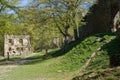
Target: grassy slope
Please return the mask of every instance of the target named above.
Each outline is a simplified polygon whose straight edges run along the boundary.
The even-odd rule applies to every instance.
[[[74,77],[78,71],[76,70],[78,70],[84,65],[86,61],[94,51],[102,45],[106,43],[107,43],[108,40],[113,39],[116,37],[109,34],[100,34],[98,35],[92,36],[87,38],[80,43],[66,54],[62,56],[46,60],[43,61],[39,60],[37,62],[33,62],[28,64],[24,64],[17,67],[16,67],[9,72],[4,74],[2,77],[3,78],[5,79],[3,80],[40,80],[44,79],[49,80],[69,80],[73,78],[71,77]],[[90,65],[94,64],[94,66],[90,66],[89,65],[88,70],[93,69],[96,65],[96,63],[97,59],[95,62],[93,60],[92,63]],[[108,63],[106,59],[107,58],[108,60],[108,56],[106,55],[107,56],[103,58],[102,59],[106,58],[105,59],[107,63]],[[27,58],[29,59],[31,58],[33,59],[35,58],[30,57],[30,58]],[[100,56],[102,56],[104,55],[104,51],[103,50],[103,55]],[[107,66],[108,66],[108,64],[104,65]],[[39,56],[39,54],[36,55]]]
[[[73,79],[74,80],[119,80],[120,78],[120,67],[117,67],[113,68],[109,68],[96,70],[87,72],[88,73],[85,73],[82,75]]]
[[[78,76],[73,79],[74,80],[119,80],[120,78],[120,67],[116,68],[118,67],[112,68],[108,68],[110,67],[109,62],[109,56],[113,54],[119,54],[119,50],[120,40],[116,39],[111,40],[109,43],[108,43],[103,46],[100,51],[98,51],[96,56],[94,57],[84,73],[83,74]]]

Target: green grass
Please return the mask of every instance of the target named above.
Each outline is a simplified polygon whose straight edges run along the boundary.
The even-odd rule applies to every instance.
[[[116,67],[114,68],[110,68],[102,69],[91,71],[88,72],[83,75],[77,77],[72,80],[118,80],[120,79],[120,67]],[[79,78],[80,79],[78,79],[78,78]]]
[[[44,79],[49,80],[69,80],[73,78],[78,72],[79,69],[84,65],[86,61],[94,51],[102,45],[106,43],[107,43],[108,40],[116,38],[114,37],[116,36],[109,34],[101,34],[97,35],[91,36],[85,39],[81,42],[82,41],[78,41],[76,46],[70,50],[65,54],[63,56],[55,57],[45,60],[43,59],[42,61],[41,59],[44,55],[35,54],[34,56],[26,58],[26,60],[31,60],[40,59],[36,61],[35,62],[31,62],[27,64],[19,65],[3,75],[4,80],[40,80]],[[91,65],[95,64],[96,61],[99,61],[99,59],[95,59],[95,63],[94,60]],[[90,69],[95,67],[89,66],[89,70]],[[54,54],[57,54],[55,51],[54,52]],[[73,43],[69,44],[72,45],[72,44]],[[101,57],[100,55],[99,57]],[[103,57],[102,59],[104,59]],[[103,53],[104,55],[104,52]]]
[[[109,67],[109,56],[107,52],[103,50],[99,51],[98,51],[96,55],[91,61],[89,65],[90,66],[88,66],[86,71],[93,70],[94,71],[95,70],[104,69]]]
[[[91,69],[95,70],[96,68],[96,70],[100,69],[104,69],[110,66],[109,63],[110,63],[109,60],[110,56],[114,55],[115,54],[119,54],[120,52],[119,50],[120,40],[116,39],[114,39],[112,40],[108,43],[104,45],[103,46],[101,50],[97,52],[97,54],[92,60],[90,64],[87,69],[89,70],[93,70]]]
[[[120,47],[119,49],[120,41],[120,40],[115,38],[110,41],[110,42],[103,45],[100,51],[97,52],[97,54],[92,60],[89,65],[86,69],[86,70],[83,74],[78,76],[78,77],[75,78],[78,78],[79,77],[79,79],[73,79],[76,80],[100,80],[98,79],[103,80],[116,80],[120,79],[120,69],[119,71],[120,67],[119,69],[115,68],[112,69],[111,67],[109,70],[110,64],[110,58],[109,60],[110,56],[111,56],[115,54],[115,55],[120,53]],[[89,76],[91,76],[92,75],[91,79]]]
[[[65,69],[67,65],[67,70],[68,68],[71,72],[71,70],[75,70],[82,67],[85,63],[86,61],[94,51],[98,50],[96,49],[98,48],[102,45],[107,43],[107,41],[111,40],[109,39],[113,39],[116,37],[114,36],[101,34],[99,35],[97,35],[89,37],[84,40],[79,44],[67,53],[63,58],[63,64],[65,67]]]

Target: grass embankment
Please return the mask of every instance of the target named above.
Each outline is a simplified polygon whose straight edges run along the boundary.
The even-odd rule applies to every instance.
[[[71,77],[74,77],[77,71],[78,70],[82,67],[93,52],[102,45],[106,43],[110,40],[115,38],[115,36],[107,34],[100,34],[98,35],[92,36],[85,39],[80,43],[79,44],[79,40],[77,45],[78,46],[76,46],[64,55],[62,56],[51,58],[47,60],[42,60],[37,58],[41,58],[42,57],[38,55],[40,54],[35,54],[35,56],[33,57],[26,58],[26,60],[35,59],[39,59],[38,60],[34,62],[31,62],[26,64],[20,65],[16,67],[10,71],[4,74],[1,79],[6,80],[69,80],[73,78]],[[97,60],[94,63],[94,61],[89,65],[96,64],[98,63],[95,63]],[[108,59],[108,55],[106,55],[107,57],[102,58],[102,59],[106,58]],[[93,66],[89,66],[89,69],[93,68],[91,67]],[[108,64],[105,65],[108,66]],[[104,53],[103,54],[104,56]]]
[[[114,39],[112,40],[108,43],[102,46],[101,50],[97,52],[97,54],[92,60],[89,65],[86,69],[86,70],[83,74],[78,76],[73,79],[74,80],[119,80],[120,78],[120,67],[118,67],[110,68],[110,67],[109,63],[110,64],[109,60],[110,56],[112,56],[114,54],[119,54],[120,52],[120,47],[119,49],[120,41],[119,39]]]
[[[74,80],[119,80],[120,78],[120,67],[114,67],[116,68],[112,68],[100,69],[92,71],[87,71],[89,72],[85,73],[82,75],[73,79]]]

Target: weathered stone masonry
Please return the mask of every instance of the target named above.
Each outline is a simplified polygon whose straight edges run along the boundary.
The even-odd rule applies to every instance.
[[[31,47],[30,40],[30,36],[28,35],[18,35],[20,36],[16,35],[4,35],[4,56],[7,56],[8,54],[11,55],[21,55],[22,54],[31,52]]]

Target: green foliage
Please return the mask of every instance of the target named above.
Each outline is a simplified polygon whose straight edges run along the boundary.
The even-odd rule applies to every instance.
[[[61,64],[58,64],[63,67],[60,68],[59,66],[59,69],[64,71],[65,70],[75,70],[81,67],[85,64],[86,60],[89,59],[90,55],[95,51],[98,49],[96,48],[98,48],[104,44],[110,39],[114,39],[115,38],[114,34],[112,37],[111,34],[107,33],[107,35],[103,34],[95,35],[96,36],[91,36],[87,38],[80,43],[78,42],[77,46],[76,46],[63,56],[63,58]],[[103,51],[103,55],[99,56],[96,56],[98,57],[94,59],[95,63],[93,62],[93,65],[92,66],[101,60],[105,59],[109,59],[106,53],[105,55],[107,56],[104,56],[104,53]],[[97,64],[101,67],[98,68],[104,68],[107,66],[100,66],[102,63],[105,63],[103,62],[99,63],[101,64]],[[108,60],[104,61],[108,63]],[[101,41],[96,41],[99,39]],[[96,66],[98,65],[95,65]]]
[[[120,68],[109,68],[109,65],[110,61],[109,63],[110,59],[109,61],[110,56],[112,56],[114,54],[119,54],[119,47],[118,47],[120,42],[118,41],[120,41],[118,38],[117,40],[115,36],[112,36],[111,38],[107,35],[103,36],[103,38],[107,40],[103,41],[101,42],[105,43],[101,48],[101,50],[97,52],[97,55],[92,59],[90,63],[86,69],[84,74],[82,74],[86,76],[82,76],[81,75],[80,80],[82,79],[85,80],[83,79],[88,80],[86,79],[92,80],[101,79],[102,76],[102,79],[109,80],[118,80],[120,74],[119,69]],[[94,75],[90,78],[88,77],[92,75],[92,74],[96,74],[98,75]],[[106,41],[110,40],[108,39],[110,39],[112,40],[108,42],[110,43],[107,42],[106,44]],[[99,71],[99,75],[98,73]]]
[[[3,49],[4,45],[3,43],[4,41],[4,34],[18,34],[22,33],[20,29],[21,29],[19,25],[16,24],[18,23],[17,20],[18,20],[17,17],[18,16],[14,16],[17,14],[13,15],[15,14],[8,14],[9,12],[7,11],[12,10],[16,12],[17,12],[18,8],[16,5],[22,2],[20,1],[12,0],[8,1],[10,0],[1,0],[0,3],[0,54],[3,53],[4,47]]]
[[[31,36],[32,48],[33,51],[36,50],[40,51],[40,49],[50,48],[50,46],[54,37],[60,37],[62,41],[63,36],[65,37],[69,36],[73,36],[74,33],[73,32],[74,30],[72,29],[76,28],[77,29],[80,24],[81,26],[81,21],[82,17],[80,7],[81,2],[84,2],[84,0],[56,0],[58,1],[50,0],[43,0],[29,1],[27,7],[29,7],[30,8],[26,8],[22,7],[22,9],[15,6],[21,2],[22,1],[18,1],[14,0],[10,1],[9,1],[4,0],[0,1],[1,6],[5,7],[5,9],[2,9],[2,12],[5,14],[0,15],[0,17],[4,17],[0,19],[0,26],[2,26],[0,30],[2,35],[2,37],[5,33],[8,34],[26,34]],[[12,10],[17,11],[17,14],[12,14],[14,15],[7,14],[7,10],[9,9]],[[2,44],[0,48],[1,48],[2,51],[0,52],[3,52],[3,46],[2,48],[3,42],[3,38],[0,38],[1,40],[0,44]],[[45,6],[40,6],[43,5]],[[17,31],[18,30],[20,31]]]
[[[113,76],[109,76],[105,79],[108,80],[116,80],[119,79]]]
[[[35,15],[41,17],[41,19],[36,19],[38,18],[37,16],[35,20],[43,20],[42,21],[42,23],[49,21],[49,22],[53,23],[53,24],[58,30],[61,35],[65,37],[70,36],[74,36],[74,29],[75,29],[79,28],[77,27],[81,25],[82,15],[81,9],[80,6],[82,2],[86,2],[88,0],[83,1],[85,0],[56,0],[58,1],[52,0],[41,0],[43,1],[39,0],[35,0],[37,1],[31,1],[29,4],[29,6],[35,7],[32,9],[36,9],[39,11],[35,13],[38,13],[38,15]],[[42,14],[44,16],[39,16]],[[36,21],[37,24],[38,21]],[[43,5],[45,6],[40,6]]]
[[[8,10],[12,10],[17,11],[18,7],[16,5],[20,3],[21,3],[21,1],[13,0],[7,1],[9,0],[1,0],[0,3],[1,7],[0,8],[0,13],[2,14],[6,14]]]
[[[0,54],[3,53],[4,47],[3,49],[4,45],[4,35],[7,34],[11,35],[12,34],[21,34],[22,32],[21,27],[16,24],[16,19],[14,15],[2,15],[1,13],[0,18]]]
[[[107,68],[105,69],[100,69],[96,71],[97,70],[91,71],[90,71],[84,74],[84,76],[80,76],[79,79],[75,78],[77,79],[74,78],[73,80],[119,80],[119,76],[112,75],[119,72],[120,68]],[[89,76],[90,76],[90,77],[89,78]]]
[[[120,72],[118,71],[113,74],[116,76],[120,76]]]
[[[110,39],[114,39],[115,38],[114,34],[112,37],[110,34],[99,34],[101,35],[96,35],[89,37],[85,39],[80,43],[79,43],[80,41],[76,42],[79,44],[76,46],[71,50],[67,53],[65,55],[53,58],[46,60],[43,59],[43,53],[36,54],[29,57],[25,58],[26,61],[32,61],[30,62],[22,65],[15,68],[10,72],[6,73],[7,77],[3,77],[4,79],[15,80],[22,80],[30,78],[29,79],[31,80],[44,78],[50,80],[62,80],[64,76],[64,79],[66,80],[70,80],[76,72],[75,71],[80,69],[85,63],[89,57],[96,49],[102,45],[107,41]],[[93,72],[89,69],[93,69],[93,71],[96,71],[96,66],[98,70],[104,67],[103,65],[106,64],[107,66],[108,62],[106,60],[108,59],[107,52],[103,50],[103,52],[101,49],[100,53],[98,50],[98,52],[95,58],[94,58],[86,71],[90,72],[89,73]],[[101,71],[95,73],[95,75],[99,76],[103,75],[103,71],[99,70]],[[96,80],[95,77],[96,76],[92,76],[95,78],[89,78],[89,80]],[[105,75],[107,75],[112,72],[106,71],[104,72],[108,73]],[[52,54],[56,54],[54,50],[53,52],[49,52]],[[101,40],[99,41],[98,42],[98,37]],[[14,77],[10,77],[14,75],[16,76]],[[76,43],[71,44],[69,45],[73,45]],[[103,40],[102,40],[103,38],[107,38]],[[36,74],[33,73],[37,72],[36,73]],[[21,70],[22,68],[22,72]],[[85,80],[84,78],[83,80]],[[100,65],[97,65],[98,64]],[[100,66],[101,65],[103,66]],[[66,77],[67,76],[69,77]]]
[[[47,14],[49,13],[43,13],[45,12],[40,9],[36,8],[29,8],[31,9],[26,9],[20,12],[19,13],[20,16],[22,16],[20,19],[23,21],[20,23],[22,27],[23,31],[23,34],[27,34],[31,36],[32,46],[32,50],[35,51],[39,51],[43,49],[48,49],[52,48],[53,44],[53,41],[54,37],[60,37],[60,34],[54,25],[54,24],[49,15]]]
[[[109,57],[107,51],[103,51],[105,50],[97,52],[97,54],[91,61],[91,62],[87,68],[87,71],[91,70],[95,70],[104,69],[108,67],[109,67]],[[105,65],[105,63],[106,63],[106,64]]]

